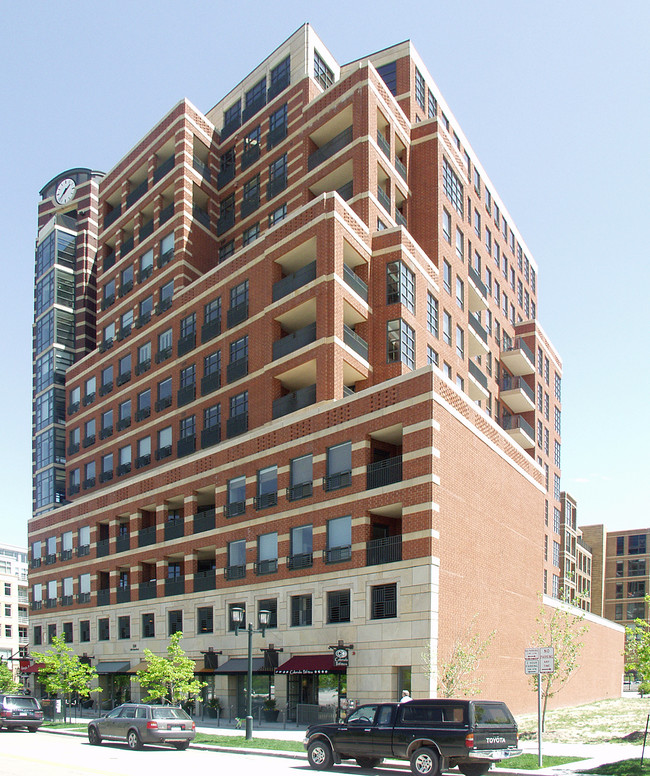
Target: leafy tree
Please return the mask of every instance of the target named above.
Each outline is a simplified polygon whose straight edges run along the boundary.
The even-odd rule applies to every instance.
[[[178,631],[171,638],[167,648],[167,656],[159,656],[145,648],[145,659],[148,668],[137,672],[136,676],[139,683],[148,693],[144,701],[158,700],[162,701],[166,699],[178,703],[200,693],[206,683],[194,679],[194,661],[186,656],[179,643],[183,636],[182,632]]]
[[[570,597],[563,592],[564,603],[551,607],[541,602],[537,619],[537,632],[533,638],[533,645],[540,647],[552,647],[554,651],[554,672],[541,674],[541,687],[543,699],[542,730],[544,730],[545,718],[548,700],[556,695],[566,684],[579,666],[579,657],[584,645],[582,638],[589,629],[589,625],[584,622],[584,611],[578,607],[580,601],[579,597]],[[538,679],[540,675],[534,674],[530,678],[533,689],[537,692]]]
[[[44,685],[47,692],[54,695],[63,695],[69,703],[71,696],[75,693],[82,697],[88,697],[91,692],[101,692],[100,688],[89,689],[91,682],[97,678],[97,671],[91,666],[83,662],[79,658],[66,643],[64,638],[54,636],[51,649],[44,653],[33,653],[34,658],[44,666],[39,669],[39,681]]]
[[[650,693],[650,624],[644,618],[636,618],[634,627],[626,626],[625,659],[625,672],[635,672],[640,681],[639,692],[643,695]],[[650,596],[645,596],[645,601],[650,604]]]
[[[456,639],[447,660],[438,661],[429,646],[422,656],[426,673],[431,676],[437,672],[437,690],[439,697],[447,698],[458,697],[470,697],[478,694],[483,677],[477,672],[481,660],[485,655],[495,634],[494,630],[484,637],[474,631],[478,615],[474,615],[464,634]]]
[[[20,683],[15,680],[12,672],[8,665],[4,661],[0,660],[0,692],[14,692],[21,687]]]

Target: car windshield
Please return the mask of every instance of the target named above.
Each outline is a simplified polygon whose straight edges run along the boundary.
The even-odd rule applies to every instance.
[[[190,718],[182,709],[171,707],[152,708],[152,717],[155,719],[178,719],[189,720]]]
[[[39,707],[35,699],[28,697],[13,697],[6,699],[6,705],[11,708],[24,709],[34,709]]]

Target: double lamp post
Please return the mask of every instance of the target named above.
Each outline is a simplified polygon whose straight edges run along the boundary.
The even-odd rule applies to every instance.
[[[271,612],[267,610],[260,610],[258,614],[259,628],[254,628],[251,622],[247,626],[243,625],[245,617],[245,613],[244,609],[237,607],[233,607],[231,611],[232,619],[235,626],[235,635],[237,636],[240,629],[244,628],[247,632],[248,636],[247,669],[247,706],[245,738],[248,740],[252,739],[253,726],[252,705],[252,676],[253,672],[252,641],[253,633],[260,632],[264,638],[266,628],[270,625]]]

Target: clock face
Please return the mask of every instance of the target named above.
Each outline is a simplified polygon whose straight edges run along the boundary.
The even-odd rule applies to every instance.
[[[75,182],[70,178],[66,178],[59,183],[56,190],[55,197],[58,204],[66,204],[73,198],[76,188]]]

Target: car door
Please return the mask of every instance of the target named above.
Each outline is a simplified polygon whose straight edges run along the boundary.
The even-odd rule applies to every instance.
[[[343,755],[347,755],[351,758],[372,756],[372,733],[378,704],[368,704],[359,707],[350,714],[346,722],[339,727],[335,744],[336,749]]]
[[[122,706],[117,707],[101,718],[97,724],[99,729],[100,736],[103,738],[114,738],[118,736],[119,730],[119,717],[123,710]]]
[[[396,704],[383,704],[378,707],[371,733],[372,745],[372,755],[379,757],[388,757],[392,752],[393,725],[397,707]]]

